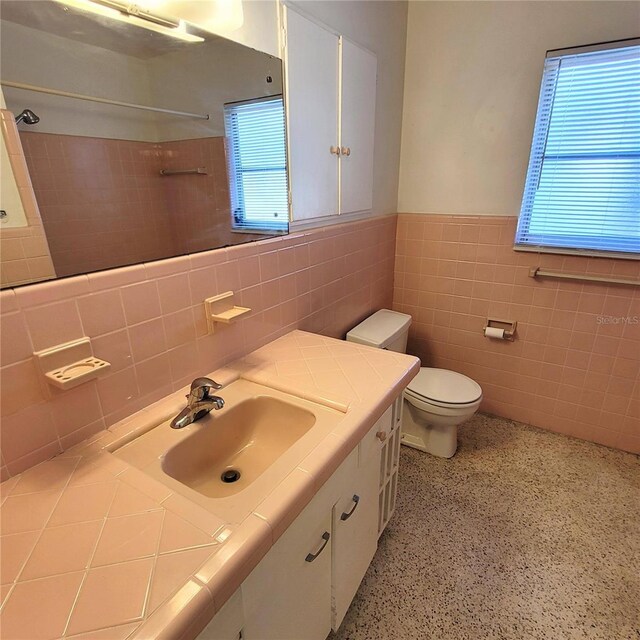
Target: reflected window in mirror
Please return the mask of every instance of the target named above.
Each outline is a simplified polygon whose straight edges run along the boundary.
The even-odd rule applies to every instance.
[[[272,97],[233,103],[225,105],[225,127],[228,145],[227,154],[232,214],[232,228],[236,231],[250,232],[281,233],[288,230],[288,188],[286,158],[284,101],[281,95]]]

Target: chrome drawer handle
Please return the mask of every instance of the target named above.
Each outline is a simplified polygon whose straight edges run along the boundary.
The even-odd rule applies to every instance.
[[[348,520],[353,514],[355,511],[359,503],[360,499],[359,495],[354,494],[352,499],[354,504],[352,508],[349,512],[343,512],[340,517],[341,520],[344,521]]]
[[[318,551],[314,554],[310,553],[306,555],[305,562],[313,562],[322,552],[328,543],[330,536],[329,532],[325,531],[322,536],[322,538],[324,541],[322,545]]]

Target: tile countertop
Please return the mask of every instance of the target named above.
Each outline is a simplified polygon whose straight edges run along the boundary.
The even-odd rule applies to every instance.
[[[184,389],[143,410],[60,455],[0,484],[1,632],[6,640],[71,638],[89,640],[193,639],[206,625],[393,400],[418,372],[419,361],[411,356],[376,349],[295,330],[211,375],[225,384],[239,377],[347,410],[343,419],[246,519],[236,526],[229,524],[109,453],[107,448],[145,425],[160,423],[184,406]]]

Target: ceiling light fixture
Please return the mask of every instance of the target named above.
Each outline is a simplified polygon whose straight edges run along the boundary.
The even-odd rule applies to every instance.
[[[187,32],[185,21],[160,13],[152,11],[145,7],[138,4],[116,0],[55,0],[65,6],[86,11],[122,22],[145,28],[152,31],[177,38],[189,42],[203,42],[204,38]]]

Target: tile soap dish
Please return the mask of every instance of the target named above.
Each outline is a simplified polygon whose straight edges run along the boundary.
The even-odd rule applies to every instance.
[[[251,308],[236,306],[234,303],[234,292],[230,291],[207,299],[204,302],[209,334],[215,333],[215,323],[219,323],[230,324],[240,317],[250,312]]]
[[[110,369],[111,364],[93,355],[90,338],[84,338],[63,344],[41,351],[33,353],[40,374],[48,384],[63,390],[68,390],[95,378]]]

